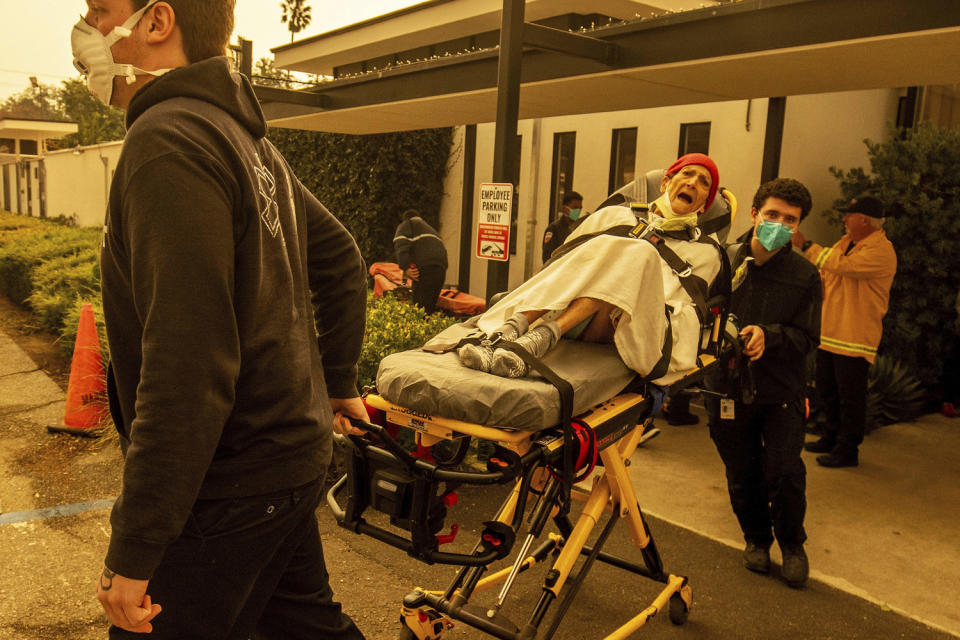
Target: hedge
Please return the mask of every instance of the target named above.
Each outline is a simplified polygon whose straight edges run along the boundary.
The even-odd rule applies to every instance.
[[[346,227],[354,237],[367,264],[379,261],[394,261],[393,235],[404,211],[411,208],[418,210],[423,218],[436,228],[439,223],[439,213],[451,150],[453,131],[450,127],[384,134],[353,135],[270,128],[268,136],[285,157],[300,180]]]

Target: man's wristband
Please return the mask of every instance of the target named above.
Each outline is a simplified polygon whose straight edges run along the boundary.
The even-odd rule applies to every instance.
[[[801,248],[801,252],[806,252],[812,245],[813,244],[811,240],[807,240],[802,243]]]

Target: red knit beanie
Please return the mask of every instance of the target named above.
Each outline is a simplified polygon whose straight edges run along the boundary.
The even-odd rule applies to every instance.
[[[666,176],[671,177],[687,165],[699,165],[704,167],[710,172],[712,180],[710,190],[703,210],[705,211],[710,207],[714,200],[719,186],[719,174],[717,166],[711,158],[704,154],[698,153],[690,153],[682,156],[671,165],[666,171]]]

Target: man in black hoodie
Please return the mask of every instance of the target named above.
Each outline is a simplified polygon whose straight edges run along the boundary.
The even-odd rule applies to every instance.
[[[769,550],[775,536],[783,555],[781,576],[791,587],[802,587],[808,576],[808,561],[804,550],[805,468],[801,456],[804,440],[805,357],[819,344],[822,287],[818,272],[804,257],[792,251],[790,238],[812,206],[809,191],[796,180],[781,178],[762,184],[754,196],[752,214],[754,226],[729,249],[733,273],[731,311],[740,320],[743,354],[750,364],[742,364],[740,385],[732,384],[727,376],[714,374],[707,382],[711,389],[728,395],[722,400],[713,395],[705,395],[711,436],[725,465],[730,501],[745,537],[744,565],[753,572],[766,573],[770,568]],[[716,371],[730,371],[725,362]]]
[[[127,135],[111,188],[101,254],[103,306],[112,358],[108,379],[111,409],[124,453],[123,487],[111,514],[112,533],[97,594],[111,622],[112,639],[145,632],[161,638],[363,638],[332,597],[314,513],[332,448],[332,431],[349,432],[347,416],[366,417],[356,389],[356,365],[364,330],[365,272],[356,244],[340,223],[303,187],[265,136],[266,124],[248,80],[232,72],[224,53],[233,25],[234,0],[87,0],[89,11],[73,29],[73,55],[97,98],[126,111]]]

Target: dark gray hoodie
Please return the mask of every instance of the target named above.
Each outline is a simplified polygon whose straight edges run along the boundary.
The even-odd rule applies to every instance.
[[[103,303],[111,354],[111,406],[125,455],[123,486],[111,517],[113,531],[105,565],[127,578],[150,579],[168,544],[178,537],[196,499],[250,496],[302,485],[323,475],[331,454],[332,413],[327,398],[356,396],[356,365],[364,332],[365,270],[355,243],[340,223],[303,187],[266,137],[263,115],[246,78],[231,72],[226,58],[214,58],[174,70],[144,86],[134,97],[127,112],[127,135],[111,188],[101,256]]]

